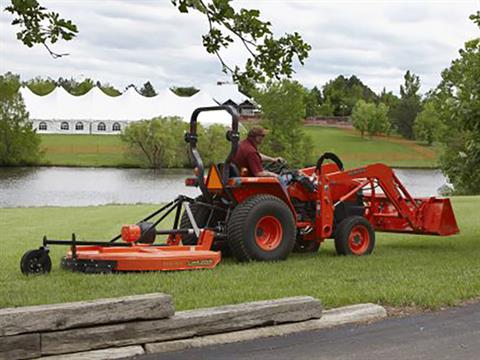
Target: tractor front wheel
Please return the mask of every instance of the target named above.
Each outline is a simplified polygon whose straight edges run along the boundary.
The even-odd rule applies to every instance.
[[[371,254],[375,245],[375,233],[373,228],[369,221],[362,216],[352,216],[345,219],[339,224],[335,237],[335,246],[337,254],[342,255],[356,255],[358,256]]]
[[[237,206],[233,211],[227,225],[227,229],[228,243],[233,254],[238,261],[251,261],[253,260],[262,261],[285,260],[293,248],[295,243],[295,222],[291,211],[285,202],[274,196],[268,195],[260,195],[249,198]]]

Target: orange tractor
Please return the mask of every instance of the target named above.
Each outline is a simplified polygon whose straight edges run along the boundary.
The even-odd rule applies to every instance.
[[[269,261],[286,259],[291,252],[316,252],[323,241],[333,237],[338,255],[367,255],[373,251],[375,244],[375,231],[398,232],[448,236],[459,232],[449,199],[430,198],[413,198],[388,166],[379,163],[345,171],[340,159],[332,153],[322,154],[314,166],[298,170],[290,170],[282,163],[275,163],[271,170],[279,174],[283,181],[276,177],[244,177],[232,162],[239,143],[239,117],[235,109],[228,106],[197,108],[191,118],[189,131],[185,136],[196,177],[186,179],[186,185],[199,187],[201,195],[194,199],[182,195],[133,225],[124,225],[120,234],[107,241],[78,241],[74,233],[70,240],[55,240],[44,238],[41,248],[26,252],[21,261],[21,271],[26,274],[51,272],[49,245],[68,245],[70,249],[62,260],[62,266],[73,271],[94,272],[168,270],[214,268],[219,262],[222,254],[230,253],[239,261]],[[224,163],[211,166],[206,177],[203,163],[197,148],[197,120],[199,113],[209,111],[226,111],[232,116],[232,125],[226,136],[232,147]],[[174,211],[173,229],[159,230],[159,225]],[[156,235],[167,235],[166,243],[155,244]]]

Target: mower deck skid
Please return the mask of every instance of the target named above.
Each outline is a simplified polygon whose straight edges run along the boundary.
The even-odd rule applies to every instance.
[[[214,268],[220,261],[221,257],[219,252],[207,250],[198,250],[196,246],[160,246],[141,245],[125,248],[110,248],[99,246],[79,246],[76,250],[76,258],[73,258],[70,250],[62,261],[62,267],[69,270],[90,273],[94,273],[118,271],[165,271],[172,270],[209,269]]]

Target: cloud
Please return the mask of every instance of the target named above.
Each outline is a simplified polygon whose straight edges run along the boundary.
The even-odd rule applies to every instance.
[[[233,1],[235,7],[258,8],[264,20],[270,20],[276,36],[297,30],[312,47],[311,54],[303,67],[296,65],[296,78],[308,87],[319,86],[339,75],[355,75],[376,91],[386,88],[397,93],[406,69],[419,75],[424,93],[440,81],[440,73],[455,58],[466,40],[478,36],[478,30],[467,17],[478,9],[478,1],[424,2],[401,1],[391,2],[363,1]],[[0,73],[10,71],[20,73],[25,80],[39,75],[54,77],[89,77],[112,84],[122,89],[130,83],[140,85],[150,80],[157,89],[178,85],[193,85],[200,87],[226,78],[216,57],[206,52],[201,43],[201,35],[208,31],[207,22],[201,14],[194,12],[182,14],[167,1],[131,0],[77,1],[41,0],[43,5],[76,22],[80,32],[77,38],[69,42],[60,42],[54,45],[54,51],[71,53],[68,57],[53,60],[42,47],[27,48],[16,40],[16,29],[10,25],[11,14],[0,12]],[[235,46],[225,54],[225,59],[232,65],[242,65],[246,55],[240,46]]]

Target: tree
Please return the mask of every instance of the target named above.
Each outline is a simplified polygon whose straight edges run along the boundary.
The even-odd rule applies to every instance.
[[[209,32],[202,36],[204,46],[208,53],[215,54],[221,63],[223,72],[231,74],[234,82],[240,85],[244,89],[252,88],[257,83],[263,83],[269,79],[279,79],[285,76],[290,78],[293,73],[292,63],[295,56],[302,65],[312,47],[304,42],[299,33],[288,34],[276,39],[271,29],[271,23],[260,20],[260,12],[256,10],[241,9],[237,12],[230,4],[232,0],[215,0],[207,4],[202,0],[171,0],[181,13],[186,13],[190,10],[197,10],[206,16],[209,26]],[[234,42],[233,38],[239,40],[246,50],[248,55],[244,69],[237,66],[233,68],[224,61],[220,51],[227,48]]]
[[[426,141],[428,145],[432,145],[433,141],[437,140],[442,128],[442,123],[436,111],[434,103],[430,101],[426,103],[423,110],[417,116],[415,120],[414,127],[415,138],[419,140]]]
[[[371,137],[376,134],[388,132],[389,124],[387,113],[388,113],[388,108],[383,104],[376,105],[372,103],[368,103],[363,100],[359,100],[353,109],[352,114],[352,123],[355,128],[360,131],[362,138],[366,132]]]
[[[35,78],[30,80],[29,80],[24,83],[30,90],[36,94],[41,96],[46,95],[50,93],[55,89],[57,85],[54,79],[48,78],[45,79],[39,76]]]
[[[223,163],[225,160],[230,150],[231,144],[227,140],[225,135],[227,130],[223,125],[217,124],[213,124],[205,128],[199,125],[197,128],[198,136],[198,148],[205,166],[209,166],[213,164]]]
[[[195,95],[200,90],[192,86],[190,87],[178,87],[174,86],[169,89],[178,96],[185,97],[189,97]]]
[[[330,98],[327,97],[323,102],[318,108],[318,115],[321,116],[333,116],[334,114],[334,107],[331,102]]]
[[[413,127],[416,116],[421,110],[421,98],[418,92],[420,88],[420,78],[408,70],[404,76],[404,85],[400,85],[400,101],[393,112],[393,121],[396,128],[402,136],[408,139],[414,139],[414,134]]]
[[[57,82],[58,86],[62,86],[66,91],[73,95],[78,96],[84,95],[88,92],[95,86],[95,82],[91,79],[87,78],[80,82],[79,82],[73,78],[69,79],[65,79],[60,77]]]
[[[0,75],[0,165],[22,165],[33,164],[42,156],[39,148],[41,140],[33,129],[20,92],[17,90],[20,86],[20,79],[18,75],[8,73],[4,75]]]
[[[305,116],[305,92],[303,86],[296,81],[282,80],[282,81],[269,83],[265,89],[259,90],[254,93],[254,98],[262,112],[262,119],[263,125],[271,131],[266,138],[264,144],[263,149],[266,153],[285,158],[292,166],[300,166],[311,162],[312,158],[313,146],[311,138],[304,133],[303,128],[303,120]]]
[[[385,88],[385,86],[379,96],[379,102],[385,104],[385,105],[388,109],[388,117],[390,124],[389,130],[390,129],[394,126],[394,113],[400,101],[399,97],[395,95],[392,91],[387,92]]]
[[[453,185],[456,193],[463,194],[480,194],[480,65],[480,37],[465,43],[464,48],[459,51],[459,58],[453,60],[450,66],[442,72],[442,79],[434,94],[434,103],[440,119],[446,128],[440,139],[445,145],[440,161],[442,169]],[[469,17],[480,29],[480,10],[475,14]]]
[[[261,20],[259,11],[254,9],[250,10],[246,9],[235,10],[230,4],[232,0],[214,0],[207,4],[202,0],[171,0],[172,4],[182,13],[197,11],[203,14],[208,22],[209,28],[208,33],[202,36],[204,47],[208,53],[216,55],[222,66],[222,71],[231,74],[233,81],[241,86],[242,90],[247,90],[253,87],[257,83],[261,83],[271,79],[289,78],[294,73],[293,62],[296,58],[302,65],[311,48],[301,37],[298,33],[288,34],[278,38],[274,37],[270,22]],[[57,54],[50,50],[49,44],[53,44],[60,39],[68,41],[74,38],[78,31],[77,27],[71,21],[60,18],[60,14],[53,12],[47,12],[45,8],[41,7],[37,0],[11,0],[11,5],[4,9],[14,15],[13,25],[20,25],[21,31],[17,33],[17,38],[30,47],[37,44],[44,45],[53,57],[59,57],[67,54]],[[244,46],[248,56],[243,68],[228,65],[222,57],[221,50],[226,49],[234,42],[234,38]]]
[[[131,84],[129,84],[129,85],[125,87],[124,92],[128,91],[131,87],[132,88],[136,91],[138,92],[138,90],[136,86],[137,85]]]
[[[102,90],[105,94],[111,96],[111,97],[115,97],[121,95],[121,92],[112,85],[111,85],[107,83],[103,84],[99,81],[98,80],[95,84],[95,86]]]
[[[102,84],[99,82],[97,82],[97,86],[106,94],[110,96],[115,97],[121,95],[121,92],[112,85],[111,85],[107,83],[106,84]]]
[[[150,81],[147,81],[140,90],[139,93],[144,96],[147,97],[153,97],[157,95],[157,93],[154,88]]]
[[[321,100],[321,94],[317,87],[315,87],[311,90],[305,89],[305,100],[306,112],[305,116],[308,117],[313,117],[318,115],[319,113],[320,108],[319,103],[319,97]]]
[[[187,124],[182,121],[179,117],[158,117],[153,119],[136,122],[129,125],[121,136],[122,140],[127,143],[132,154],[144,160],[147,166],[158,169],[167,167],[183,167],[187,161],[187,156],[185,142],[182,141],[184,132],[187,130]]]
[[[12,22],[12,25],[20,25],[22,30],[17,33],[17,39],[23,42],[26,46],[31,47],[37,44],[41,44],[48,50],[52,57],[56,58],[69,54],[58,54],[52,51],[49,44],[54,44],[60,39],[68,41],[74,38],[78,31],[77,27],[70,20],[61,19],[59,14],[54,12],[47,12],[45,8],[40,6],[37,0],[11,0],[11,5],[6,7],[5,11],[9,12],[16,16]]]
[[[337,116],[349,116],[358,100],[362,99],[368,102],[373,102],[378,100],[377,95],[357,77],[352,75],[349,79],[341,75],[336,78],[326,83],[323,87],[323,97],[326,101],[328,100],[334,109],[333,114]]]

